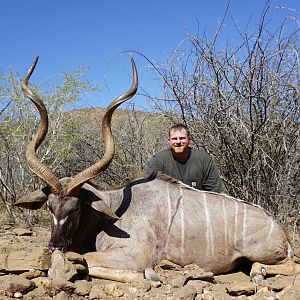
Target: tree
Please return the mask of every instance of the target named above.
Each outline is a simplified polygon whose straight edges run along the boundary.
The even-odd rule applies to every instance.
[[[0,107],[2,107],[0,118],[0,137],[1,141],[0,146],[0,198],[1,202],[0,211],[4,209],[12,219],[15,219],[19,213],[12,210],[12,205],[17,198],[39,187],[41,183],[29,170],[26,164],[25,155],[26,146],[36,128],[39,118],[36,109],[30,101],[24,97],[20,87],[20,76],[12,71],[7,74],[1,73],[0,76],[1,83],[0,90]],[[73,151],[71,145],[80,138],[77,132],[72,130],[74,127],[74,121],[71,114],[65,114],[65,108],[75,104],[83,94],[88,93],[96,92],[97,88],[82,76],[89,70],[85,68],[80,68],[74,71],[66,71],[60,84],[49,82],[49,87],[36,85],[33,87],[40,96],[47,107],[50,121],[50,128],[45,141],[39,152],[39,158],[60,176],[65,174],[65,159],[73,155]],[[29,219],[32,219],[34,215],[29,215]]]
[[[241,30],[235,25],[240,37],[240,44],[219,49],[218,41],[222,27],[222,23],[211,40],[205,36],[187,34],[185,40],[172,54],[165,64],[154,66],[164,87],[162,99],[151,99],[155,104],[155,108],[162,114],[175,122],[179,121],[187,124],[191,129],[195,147],[205,146],[215,157],[228,193],[236,197],[247,200],[262,206],[273,213],[279,220],[286,224],[292,220],[293,225],[299,222],[300,201],[299,197],[300,143],[299,120],[300,113],[299,102],[300,97],[299,78],[300,71],[299,52],[299,25],[292,27],[286,18],[278,29],[268,27],[267,15],[271,7],[267,6],[262,13],[256,32],[249,33],[249,29]]]

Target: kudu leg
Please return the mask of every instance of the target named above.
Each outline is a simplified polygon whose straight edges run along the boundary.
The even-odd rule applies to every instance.
[[[291,260],[287,260],[286,262],[276,265],[269,265],[263,264],[256,262],[253,264],[251,269],[250,276],[254,282],[258,279],[256,278],[262,278],[262,279],[267,275],[292,275],[299,274],[300,272],[300,264],[298,264]]]
[[[84,254],[84,257],[87,263],[90,275],[95,277],[112,280],[123,282],[127,282],[140,281],[145,278],[144,271],[148,266],[150,264],[144,259],[146,258],[145,254],[138,250],[139,246],[133,249],[126,249],[126,247],[122,248],[115,248],[109,249],[102,251],[92,252]]]
[[[135,282],[140,281],[145,278],[144,277],[143,273],[139,272],[136,272],[128,270],[120,270],[105,268],[99,266],[91,265],[88,262],[89,274],[89,275],[94,277],[111,280],[128,283],[129,282]]]

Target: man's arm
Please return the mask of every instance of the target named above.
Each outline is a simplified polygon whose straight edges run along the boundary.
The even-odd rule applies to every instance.
[[[205,174],[202,185],[203,190],[207,191],[211,191],[219,193],[223,192],[224,190],[223,184],[220,177],[218,168],[217,167],[214,161],[210,155],[209,154],[210,158],[208,162]]]
[[[146,178],[147,177],[158,172],[159,171],[163,171],[163,167],[161,163],[157,158],[156,156],[153,156],[149,161],[147,164],[144,174]]]

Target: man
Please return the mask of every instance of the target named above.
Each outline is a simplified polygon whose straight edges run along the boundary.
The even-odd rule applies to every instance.
[[[188,128],[182,124],[175,124],[169,130],[169,134],[168,143],[170,148],[162,151],[153,156],[151,160],[148,163],[146,170],[146,175],[149,175],[158,171],[164,173],[193,187],[201,190],[217,192],[223,192],[223,187],[218,170],[211,156],[203,149],[195,149],[190,147],[191,137]]]

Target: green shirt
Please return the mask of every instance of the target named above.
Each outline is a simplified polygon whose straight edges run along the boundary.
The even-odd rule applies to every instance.
[[[176,160],[173,155],[171,149],[164,150],[154,155],[148,163],[146,170],[146,175],[150,175],[151,173],[159,171],[181,181],[186,184],[200,190],[219,192],[223,192],[223,186],[219,174],[219,172],[210,154],[207,153],[203,148],[199,149],[191,148],[191,153],[188,159],[183,163]]]

